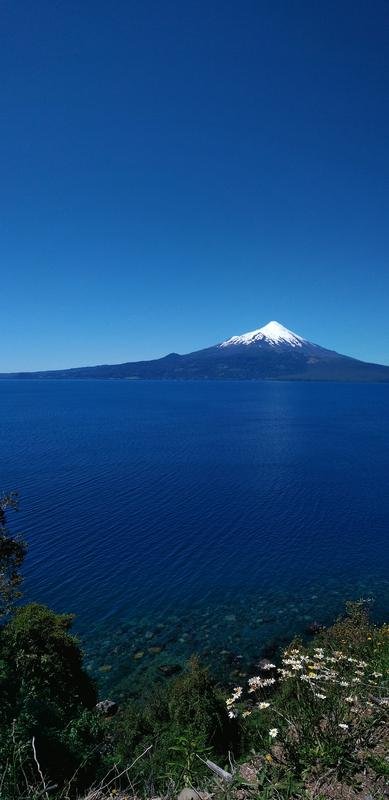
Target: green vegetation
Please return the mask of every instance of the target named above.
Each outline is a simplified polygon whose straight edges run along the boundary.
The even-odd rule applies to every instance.
[[[95,767],[100,758],[96,750],[104,735],[102,722],[94,710],[97,697],[95,686],[83,669],[81,652],[77,640],[69,633],[73,618],[68,615],[59,615],[44,606],[32,604],[15,608],[13,604],[19,594],[20,570],[26,550],[24,543],[10,535],[6,525],[5,512],[7,508],[16,508],[16,497],[11,495],[1,499],[0,563],[1,609],[5,621],[0,631],[0,797],[5,800],[27,796],[38,781],[41,792],[42,782],[37,765],[38,760],[42,771],[49,776],[49,782],[63,785],[78,769],[77,782],[79,787],[93,780]]]
[[[21,595],[18,589],[21,582],[20,568],[23,562],[26,552],[26,546],[24,541],[17,537],[12,536],[8,530],[6,522],[6,511],[8,508],[17,509],[17,493],[12,493],[0,497],[0,618],[9,612],[15,599]]]
[[[367,604],[362,601],[347,604],[346,615],[321,634],[306,648],[297,640],[283,653],[279,668],[269,663],[264,665],[261,674],[250,679],[247,689],[236,687],[227,702],[232,717],[247,722],[247,740],[260,757],[259,778],[264,793],[259,797],[341,797],[347,787],[349,799],[361,796],[383,797],[385,781],[380,779],[387,774],[388,760],[388,699],[387,678],[389,663],[389,626],[377,628],[369,620]],[[294,790],[284,787],[282,792],[276,788],[280,782],[294,784]],[[364,790],[366,795],[358,795],[359,790]]]
[[[85,758],[89,742],[95,745],[96,723],[95,713],[90,714],[97,700],[95,687],[82,668],[82,658],[76,639],[68,633],[72,618],[66,615],[58,615],[43,606],[31,604],[17,610],[1,632],[1,670],[0,687],[1,709],[0,713],[2,758],[9,761],[15,747],[25,747],[35,737],[40,759],[45,769],[49,771],[51,780],[63,781],[79,767],[79,751],[82,744],[82,754]],[[33,753],[30,747],[28,770],[33,771],[32,759]],[[20,788],[18,779],[16,785],[16,797]]]
[[[133,767],[132,778],[136,783],[143,782],[152,790],[161,791],[170,781],[181,786],[190,785],[204,779],[207,770],[199,758],[215,757],[224,759],[229,749],[239,749],[239,727],[229,719],[225,703],[225,696],[212,680],[207,672],[194,657],[189,664],[186,673],[170,683],[152,688],[150,692],[136,703],[128,704],[113,722],[111,728],[114,762],[129,763],[140,755],[148,746],[153,745],[146,760],[141,758]]]
[[[377,627],[369,620],[368,603],[347,604],[346,615],[307,646],[295,640],[273,665],[265,660],[246,686],[236,686],[229,698],[194,656],[181,676],[150,687],[142,697],[124,703],[115,717],[107,718],[96,710],[97,688],[84,669],[78,640],[71,634],[72,616],[56,614],[42,605],[13,606],[20,587],[20,572],[26,545],[9,534],[4,512],[15,506],[15,496],[3,498],[0,504],[0,591],[3,623],[0,632],[0,800],[63,800],[85,796],[92,800],[176,795],[184,787],[211,792],[221,800],[260,800],[300,798],[330,800],[341,797],[351,800],[368,797],[383,800],[388,773],[387,730],[388,693],[386,679],[389,663],[389,626]],[[230,773],[224,778],[213,774],[207,759]]]

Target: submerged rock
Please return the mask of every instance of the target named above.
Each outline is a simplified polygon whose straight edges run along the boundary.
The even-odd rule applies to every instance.
[[[138,651],[133,655],[133,659],[135,660],[139,660],[142,659],[144,655],[144,651]]]
[[[170,677],[182,671],[182,667],[178,664],[163,664],[165,665],[160,665],[158,668],[161,673],[167,677]]]
[[[315,635],[324,629],[325,626],[315,621],[314,621],[307,625],[306,628],[306,633],[311,635]]]
[[[161,653],[163,649],[163,647],[159,645],[154,645],[156,646],[150,646],[148,649],[148,653],[152,654],[153,655]]]

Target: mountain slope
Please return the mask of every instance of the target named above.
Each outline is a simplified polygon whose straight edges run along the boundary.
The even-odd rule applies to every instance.
[[[172,353],[162,358],[154,360],[60,370],[0,375],[3,378],[40,378],[44,379],[97,378],[154,379],[256,379],[267,380],[348,381],[389,382],[389,366],[367,363],[337,353],[310,342],[277,322],[273,321],[263,327],[244,334],[232,337],[214,346],[184,355]]]

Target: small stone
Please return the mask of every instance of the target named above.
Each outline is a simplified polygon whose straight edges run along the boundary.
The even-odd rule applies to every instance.
[[[177,800],[199,800],[199,796],[197,792],[194,790],[190,788],[185,788],[177,795]]]
[[[210,800],[211,796],[209,793],[202,791],[197,791],[188,787],[181,790],[177,797],[177,800]]]
[[[161,653],[163,648],[161,647],[163,646],[150,646],[148,649],[148,653],[152,654],[153,655]]]
[[[239,774],[244,782],[253,784],[257,783],[257,776],[258,772],[256,768],[252,764],[248,763],[243,763],[239,768]]]
[[[113,665],[105,664],[99,667],[99,671],[103,673],[107,673],[107,672],[111,671]]]
[[[176,664],[165,664],[158,667],[159,671],[167,677],[170,677],[182,671],[182,667],[180,665]]]
[[[149,640],[149,639],[153,638],[154,633],[151,631],[147,631],[145,634],[145,639]]]
[[[142,659],[144,655],[144,651],[138,651],[134,654],[133,658],[134,660],[138,660]]]
[[[108,699],[101,701],[96,704],[96,710],[104,716],[110,717],[116,714],[118,710],[118,704],[112,700]]]

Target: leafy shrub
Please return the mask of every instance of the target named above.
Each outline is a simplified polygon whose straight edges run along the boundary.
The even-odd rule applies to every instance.
[[[18,506],[17,493],[13,492],[0,497],[0,617],[6,614],[11,610],[13,602],[20,596],[19,586],[22,580],[20,569],[26,553],[26,543],[19,537],[11,535],[8,529],[6,519],[6,510],[10,508],[16,511]]]
[[[59,615],[44,606],[32,604],[18,609],[10,620],[0,631],[1,659],[0,690],[0,756],[3,763],[10,763],[17,751],[19,767],[8,776],[13,783],[16,798],[20,789],[20,782],[24,783],[23,769],[34,770],[31,742],[33,737],[42,770],[49,775],[51,780],[62,781],[69,777],[89,756],[101,736],[101,725],[96,713],[87,710],[93,708],[97,698],[95,686],[82,667],[82,655],[76,638],[69,633],[73,618],[68,615]]]
[[[172,683],[169,695],[169,715],[174,726],[181,731],[185,730],[190,734],[201,738],[215,753],[226,754],[229,748],[235,750],[238,743],[237,726],[229,720],[224,700],[224,695],[216,686],[207,669],[202,666],[197,658],[193,657],[189,663],[187,671]]]
[[[119,757],[120,763],[128,763],[136,758],[152,744],[152,748],[147,754],[147,758],[139,759],[132,772],[135,781],[148,783],[150,791],[164,789],[169,781],[187,784],[197,781],[206,774],[206,769],[197,755],[204,758],[210,755],[226,759],[229,748],[239,749],[239,727],[229,719],[225,706],[224,696],[207,671],[194,657],[189,663],[185,673],[165,687],[156,686],[150,694],[137,703],[130,703],[118,717],[115,724],[115,761]]]

